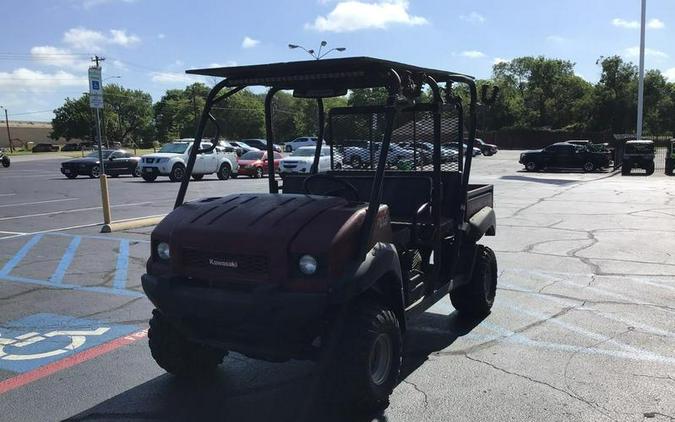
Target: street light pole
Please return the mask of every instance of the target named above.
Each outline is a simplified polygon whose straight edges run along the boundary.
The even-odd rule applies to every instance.
[[[11,138],[9,125],[8,120],[8,112],[6,108],[2,106],[0,106],[0,108],[3,108],[4,110],[5,116],[5,120],[7,133],[9,146],[10,148],[10,152],[14,152],[14,150]]]
[[[636,136],[638,140],[642,138],[643,126],[644,88],[645,44],[646,7],[646,0],[642,0],[641,15],[641,33],[640,46],[639,69],[638,103],[637,106],[637,125]]]
[[[300,48],[306,52],[316,60],[319,60],[334,51],[342,52],[347,49],[343,47],[332,48],[326,51],[322,55],[321,50],[328,45],[326,41],[321,41],[319,49],[317,54],[313,49],[309,49],[309,50],[302,46],[297,44],[288,44],[289,49],[295,49]]]

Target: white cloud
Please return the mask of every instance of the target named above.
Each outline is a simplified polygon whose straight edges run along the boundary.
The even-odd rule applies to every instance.
[[[19,68],[9,72],[0,72],[0,89],[9,88],[16,90],[35,92],[42,92],[55,90],[61,87],[81,87],[85,90],[88,84],[86,76],[78,76],[68,72],[62,71],[51,73],[36,71],[25,68]]]
[[[112,65],[119,70],[123,71],[127,71],[128,70],[128,66],[126,64],[119,60],[115,59],[116,60],[112,60]]]
[[[662,51],[648,48],[645,48],[645,57],[649,57],[657,59],[665,59],[670,58],[668,54]],[[624,49],[624,55],[631,58],[638,58],[640,50],[639,47],[632,47]]]
[[[464,51],[459,54],[460,56],[468,58],[473,59],[485,58],[486,56],[483,52],[475,50],[467,50],[469,51]]]
[[[231,61],[227,61],[224,63],[211,63],[207,66],[210,68],[226,67],[230,67],[237,66],[238,63],[235,61],[229,60]]]
[[[474,24],[481,24],[485,22],[486,18],[482,15],[474,11],[473,11],[467,15],[460,15],[460,19],[467,22]]]
[[[137,36],[132,34],[127,35],[126,30],[118,30],[114,29],[110,31],[112,37],[109,41],[110,43],[126,47],[134,45],[139,43],[141,39]]]
[[[511,61],[509,60],[504,58],[496,57],[495,59],[494,57],[493,64],[507,63]]]
[[[629,29],[640,29],[640,22],[636,20],[629,21],[621,18],[614,18],[612,21],[612,25],[620,28]],[[652,29],[661,29],[665,27],[665,23],[657,18],[653,18],[647,22],[647,28]]]
[[[184,73],[174,72],[152,72],[150,75],[152,81],[157,83],[164,84],[187,84],[195,82],[195,77]]]
[[[113,29],[109,31],[110,37],[101,32],[80,27],[68,29],[64,34],[63,42],[67,44],[72,48],[92,52],[98,52],[103,50],[106,45],[119,45],[124,47],[128,47],[139,43],[141,39],[137,36],[132,34],[127,34],[125,29]]]
[[[428,24],[428,20],[423,17],[409,14],[409,0],[380,0],[376,2],[367,2],[359,0],[348,0],[339,2],[332,11],[325,16],[318,16],[313,23],[305,23],[305,28],[312,29],[322,32],[347,32],[365,29],[385,29],[393,24],[399,24],[411,26],[415,26]]]
[[[249,37],[245,36],[242,42],[241,47],[246,49],[254,47],[260,43],[260,41]]]
[[[33,59],[45,65],[61,68],[75,69],[79,71],[85,71],[91,64],[89,57],[79,54],[73,54],[68,50],[50,46],[36,46],[31,48],[30,52]]]
[[[157,33],[157,38],[159,39],[163,39],[167,36],[163,33],[159,33],[158,35]]]
[[[675,67],[668,69],[663,72],[664,75],[670,82],[675,83]]]

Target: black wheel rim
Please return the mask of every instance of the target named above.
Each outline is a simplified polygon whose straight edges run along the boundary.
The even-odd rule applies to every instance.
[[[176,167],[178,168],[174,169],[174,177],[178,180],[182,180],[184,173],[183,169],[180,167]]]
[[[98,178],[100,175],[100,168],[97,166],[93,166],[91,170],[91,175],[96,178]]]

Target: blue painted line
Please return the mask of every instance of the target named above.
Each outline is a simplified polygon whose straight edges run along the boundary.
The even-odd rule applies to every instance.
[[[60,284],[55,284],[48,281],[33,279],[24,277],[8,276],[0,276],[1,280],[18,283],[38,285],[51,288],[69,290],[101,293],[110,294],[118,296],[131,297],[145,297],[144,293],[128,289],[118,289],[106,287],[89,287],[80,285],[68,284],[64,283]]]
[[[113,287],[116,289],[124,289],[126,285],[128,273],[129,247],[129,240],[121,240],[117,259],[115,273],[113,283]]]
[[[59,284],[62,282],[66,272],[75,256],[76,251],[79,246],[81,240],[81,236],[75,236],[71,241],[66,251],[60,261],[56,269],[53,274],[49,277],[49,281],[55,284]]]
[[[3,267],[0,271],[0,277],[8,275],[21,261],[36,244],[42,239],[43,235],[41,234],[37,234],[30,239]]]

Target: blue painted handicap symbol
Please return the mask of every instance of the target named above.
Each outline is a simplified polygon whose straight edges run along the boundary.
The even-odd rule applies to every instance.
[[[97,80],[91,80],[92,90],[100,90],[100,82]]]
[[[137,326],[125,325],[118,325],[99,321],[45,313],[40,313],[17,320],[8,322],[0,325],[0,369],[18,373],[23,373],[52,362],[56,361],[139,330]]]

